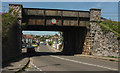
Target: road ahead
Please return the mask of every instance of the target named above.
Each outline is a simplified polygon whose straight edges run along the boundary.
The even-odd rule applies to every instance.
[[[35,55],[31,55],[31,63],[30,67],[32,68],[28,68],[27,71],[117,71],[118,67],[118,63],[114,62],[107,61],[96,59],[84,57],[75,56],[71,56],[59,55],[59,53],[55,53],[53,49],[49,49],[51,48],[45,45],[43,45],[41,46],[37,49],[36,48],[37,53]]]

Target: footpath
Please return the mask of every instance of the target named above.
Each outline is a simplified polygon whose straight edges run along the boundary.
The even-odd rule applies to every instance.
[[[104,60],[111,61],[120,62],[118,59],[119,58],[112,58],[99,56],[87,55],[80,54],[82,55],[77,54],[79,55],[73,55],[76,56],[83,57],[87,57],[91,58]]]
[[[91,58],[104,60],[111,61],[120,62],[119,59],[120,61],[120,59],[116,58],[112,58],[99,56],[89,55],[77,54],[73,55],[75,56],[82,57],[86,57]],[[49,45],[47,46],[51,48],[50,49],[54,50],[56,52],[60,52],[60,50],[58,50],[54,48],[53,48],[50,46]]]
[[[2,73],[11,72],[18,73],[23,71],[27,68],[30,61],[30,58],[27,56],[22,55],[22,56],[14,60],[13,59],[11,63],[7,63],[3,65],[2,72]],[[24,50],[25,50],[25,49],[24,48]]]

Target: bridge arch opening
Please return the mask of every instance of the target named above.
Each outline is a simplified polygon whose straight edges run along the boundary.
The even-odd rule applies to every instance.
[[[49,31],[47,32],[52,31],[57,32],[61,32],[61,35],[59,36],[62,36],[62,43],[63,49],[62,47],[61,53],[58,54],[68,55],[81,54],[82,54],[84,43],[87,32],[87,28],[85,27],[81,27],[67,26],[46,26],[32,25],[28,25],[30,26],[26,26],[22,27],[22,30],[25,31],[40,31],[38,32],[45,31]]]
[[[39,53],[40,55],[45,54],[45,55],[48,54],[56,54],[54,53],[59,54],[62,52],[63,48],[63,32],[59,31],[22,31],[22,47],[23,53],[28,53],[28,52],[27,48],[31,46],[34,46],[35,48],[35,53]]]

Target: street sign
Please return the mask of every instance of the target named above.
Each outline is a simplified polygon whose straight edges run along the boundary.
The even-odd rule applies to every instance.
[[[52,24],[56,24],[57,22],[57,21],[54,17],[51,21]]]

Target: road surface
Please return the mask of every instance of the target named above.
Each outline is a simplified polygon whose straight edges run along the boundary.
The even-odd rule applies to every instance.
[[[55,53],[55,51],[48,46],[47,45],[43,45],[39,47],[35,50],[38,51],[34,54],[31,54],[31,59],[30,57],[31,61],[30,64],[30,68],[27,69],[27,71],[104,71],[102,72],[106,71],[117,71],[118,69],[118,63],[116,62],[108,61],[97,59],[89,58],[85,57],[73,56],[59,55],[59,53]],[[106,73],[108,72],[104,72]]]

